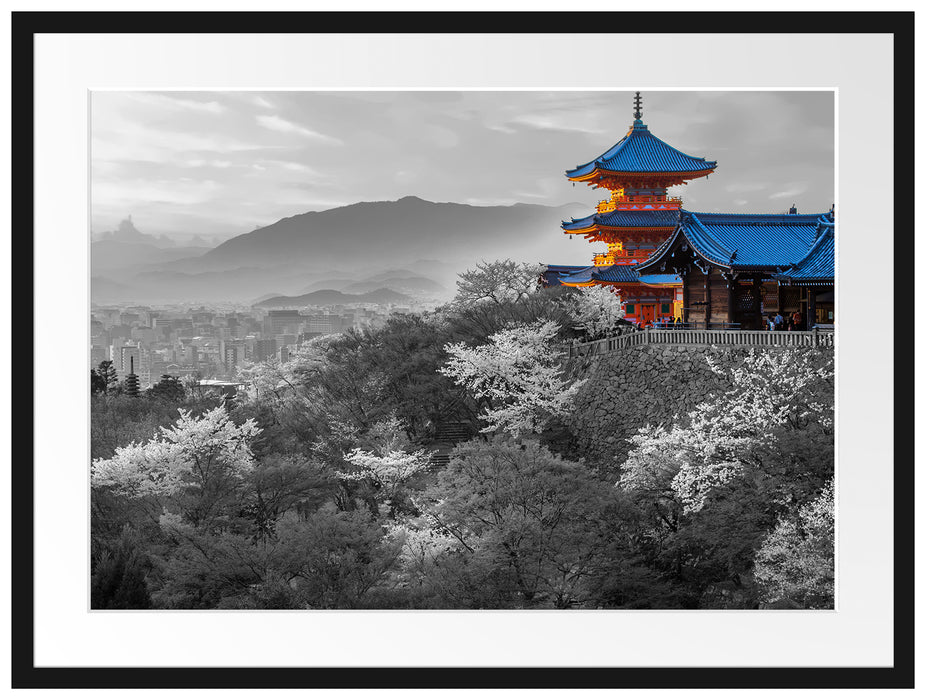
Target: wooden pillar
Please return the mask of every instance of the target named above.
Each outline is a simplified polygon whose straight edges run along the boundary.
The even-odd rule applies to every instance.
[[[682,310],[683,316],[682,320],[686,325],[689,320],[689,300],[690,296],[689,291],[689,278],[686,270],[682,272],[683,290]]]
[[[736,306],[736,281],[731,271],[728,281],[727,318],[728,324],[732,324],[736,322],[736,315],[735,310]]]
[[[816,322],[816,293],[815,289],[811,287],[807,287],[805,292],[807,299],[807,317],[805,323],[806,330],[812,329]]]
[[[761,280],[761,276],[753,276],[753,288],[754,296],[753,300],[754,314],[756,326],[756,330],[761,330],[763,327],[763,322],[761,302],[761,293],[762,287]]]
[[[711,269],[708,265],[705,280],[705,330],[709,329],[711,317],[711,281],[710,277]]]

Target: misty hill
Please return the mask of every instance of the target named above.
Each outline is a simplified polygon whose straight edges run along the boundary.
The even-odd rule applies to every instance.
[[[339,291],[352,294],[363,294],[379,288],[385,288],[405,294],[416,296],[445,296],[447,291],[444,286],[429,278],[417,276],[407,277],[391,277],[383,278],[379,275],[380,279],[372,278],[366,281],[356,282],[344,287]]]
[[[397,201],[364,202],[319,212],[310,212],[283,219],[273,224],[230,239],[196,259],[193,266],[214,269],[217,263],[231,267],[288,264],[301,260],[311,264],[343,267],[347,260],[399,268],[409,261],[426,257],[445,261],[458,258],[477,259],[482,254],[499,257],[492,252],[501,250],[510,255],[530,247],[531,238],[542,234],[561,237],[559,223],[574,209],[523,204],[482,207],[453,203],[433,203],[414,197],[406,197]]]
[[[139,265],[144,265],[154,263],[167,263],[181,259],[199,256],[208,251],[209,247],[178,247],[164,248],[145,242],[126,241],[111,239],[107,239],[91,243],[90,259],[91,271],[95,273],[110,270],[118,270]]]
[[[130,294],[136,301],[215,300],[248,302],[274,291],[291,296],[329,289],[367,293],[383,287],[421,299],[445,297],[455,287],[456,275],[479,261],[506,258],[535,262],[552,261],[574,264],[573,258],[584,260],[590,252],[585,246],[568,241],[559,227],[562,220],[588,212],[578,205],[550,207],[540,205],[482,206],[429,202],[413,196],[394,201],[363,202],[330,210],[300,214],[235,237],[206,252],[163,262],[148,256],[146,264],[94,268],[94,274],[120,286],[120,300]],[[108,296],[100,279],[100,290],[92,289],[94,299],[104,301]],[[358,282],[362,285],[351,290],[345,289]]]
[[[278,293],[278,292],[271,293],[265,294],[259,297],[253,301],[252,306],[258,305],[262,302],[272,298],[285,296]]]
[[[378,304],[406,304],[415,300],[411,297],[383,287],[363,294],[347,294],[334,290],[321,290],[298,296],[280,296],[267,299],[253,305],[265,308],[274,308],[310,306],[327,306],[339,304],[365,303]]]
[[[180,248],[189,247],[207,250],[215,246],[200,236],[194,235],[183,245],[175,239],[165,235],[154,235],[144,233],[135,227],[130,215],[119,223],[115,231],[107,231],[97,234],[92,234],[91,237],[94,242],[113,241],[124,243],[139,243],[160,248]]]
[[[300,293],[308,293],[325,289],[336,290],[340,291],[349,285],[356,283],[356,279],[344,278],[339,278],[337,279],[324,279],[314,282],[303,289]]]

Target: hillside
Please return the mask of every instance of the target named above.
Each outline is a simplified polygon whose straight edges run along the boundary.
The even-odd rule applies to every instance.
[[[456,275],[482,260],[509,258],[534,262],[554,261],[569,265],[587,258],[590,248],[567,240],[560,228],[561,220],[584,213],[581,206],[548,207],[539,205],[483,206],[429,202],[412,196],[395,201],[363,202],[329,210],[296,215],[230,239],[211,250],[192,249],[148,250],[125,248],[118,255],[112,245],[143,245],[136,240],[110,240],[94,243],[94,275],[101,277],[93,298],[103,301],[110,297],[110,290],[119,289],[119,299],[153,300],[250,301],[274,291],[293,296],[328,289],[363,295],[384,288],[420,299],[445,298],[455,286]],[[188,254],[180,259],[163,259],[184,253]],[[114,251],[107,257],[105,244]]]
[[[294,308],[306,306],[327,306],[339,304],[354,304],[358,303],[381,304],[406,304],[412,302],[415,298],[384,288],[380,288],[363,294],[348,294],[333,290],[321,290],[298,296],[282,296],[274,297],[258,302],[254,306],[265,308]]]
[[[203,255],[196,263],[210,267],[220,262],[229,266],[290,264],[299,259],[311,264],[344,267],[346,261],[395,267],[423,257],[446,261],[457,258],[474,259],[482,252],[501,251],[508,255],[530,248],[539,236],[562,237],[559,224],[568,213],[579,214],[574,208],[558,208],[523,204],[482,207],[453,203],[433,203],[414,197],[406,197],[397,201],[365,202],[319,212],[310,212],[283,219],[273,224],[230,239]]]

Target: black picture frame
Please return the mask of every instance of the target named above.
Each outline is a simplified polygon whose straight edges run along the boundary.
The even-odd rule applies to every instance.
[[[912,392],[902,390],[913,383],[912,335],[897,336],[903,326],[893,325],[895,367],[903,367],[904,388],[894,375],[894,449],[895,461],[894,484],[894,663],[893,667],[693,668],[555,667],[539,668],[349,668],[189,668],[36,667],[34,660],[33,537],[33,450],[30,438],[17,442],[17,466],[11,470],[12,511],[12,684],[14,688],[803,688],[912,688],[914,680],[914,472],[912,468],[914,417]],[[589,13],[547,12],[538,13],[272,12],[13,12],[12,17],[12,190],[13,212],[11,244],[13,307],[31,311],[17,316],[19,332],[34,338],[33,241],[34,38],[43,33],[287,33],[300,26],[311,26],[311,32],[383,33],[398,30],[411,33],[601,33],[603,27],[626,26],[630,14],[634,33],[809,33],[890,34],[893,38],[894,133],[898,135],[914,134],[914,12]],[[913,159],[896,151],[894,181],[906,185],[894,191],[895,211],[904,213],[905,239],[894,248],[895,299],[914,299],[913,237],[915,210],[908,205],[906,192],[914,190]],[[33,373],[39,370],[29,355],[17,357],[11,393],[15,400],[12,422],[13,435],[41,437],[42,426],[34,424]],[[883,101],[873,87],[873,102]]]

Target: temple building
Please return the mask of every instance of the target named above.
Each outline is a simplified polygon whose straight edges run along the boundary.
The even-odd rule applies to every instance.
[[[711,214],[682,211],[680,222],[669,239],[635,270],[641,275],[676,273],[682,280],[682,321],[700,328],[738,328],[746,330],[759,330],[765,328],[765,317],[771,313],[781,313],[785,318],[800,312],[804,330],[815,324],[832,324],[834,320],[833,296],[834,282],[834,221],[832,213],[800,215],[792,207],[792,213],[776,215]]]
[[[548,265],[544,277],[545,284],[574,286],[607,285],[620,295],[627,319],[644,324],[677,318],[694,326],[708,328],[763,328],[763,314],[799,311],[812,322],[833,323],[834,213],[798,215],[794,207],[789,214],[753,215],[696,213],[685,210],[679,197],[670,197],[667,189],[711,174],[718,163],[685,154],[654,136],[643,122],[640,92],[634,98],[634,122],[622,140],[596,159],[565,172],[569,180],[608,190],[611,196],[599,203],[595,214],[562,223],[563,232],[608,245],[606,250],[594,255],[591,267]]]

